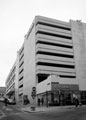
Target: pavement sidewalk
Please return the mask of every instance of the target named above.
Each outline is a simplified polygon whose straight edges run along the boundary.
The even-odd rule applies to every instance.
[[[55,106],[49,107],[51,106],[48,107],[44,106],[46,107],[40,106],[41,107],[36,107],[35,110],[31,109],[31,107],[30,106],[22,107],[21,108],[22,111],[33,112],[42,112],[53,111],[57,110],[55,111],[63,111],[74,108],[76,106],[73,105],[71,106]]]

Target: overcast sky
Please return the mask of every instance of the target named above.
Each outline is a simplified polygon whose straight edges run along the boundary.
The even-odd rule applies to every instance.
[[[5,82],[10,70],[12,67],[16,59],[17,53],[17,52],[23,43],[24,39],[24,36],[27,32],[35,16],[36,15],[40,15],[56,19],[69,22],[68,21],[71,19],[74,20],[82,20],[82,22],[86,22],[86,0],[0,0],[0,86],[5,86]]]

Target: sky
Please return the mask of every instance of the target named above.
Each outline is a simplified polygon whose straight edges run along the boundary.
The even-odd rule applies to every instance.
[[[33,20],[36,15],[39,15],[55,19],[64,21],[69,22],[70,19],[75,20],[80,20],[85,23],[86,23],[86,0],[0,0],[0,87],[5,86],[5,82],[10,71],[15,61],[17,56],[17,52],[21,47],[24,41],[24,37],[25,35],[28,31],[31,24]]]

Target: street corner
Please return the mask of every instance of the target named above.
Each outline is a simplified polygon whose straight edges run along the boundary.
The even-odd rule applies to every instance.
[[[8,107],[4,106],[3,106],[2,110],[3,109],[4,110],[11,111],[14,110]]]
[[[14,109],[8,108],[5,109],[8,111],[12,111]]]
[[[2,111],[1,109],[0,111],[0,119],[4,117],[5,115]]]

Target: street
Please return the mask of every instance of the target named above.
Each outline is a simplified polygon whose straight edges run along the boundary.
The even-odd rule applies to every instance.
[[[71,108],[66,110],[58,111],[49,111],[51,112],[37,114],[38,117],[38,114],[41,119],[42,117],[42,120],[86,120],[86,107],[81,107],[77,108]]]
[[[22,113],[21,109],[15,105],[7,105],[7,106],[6,108],[3,102],[0,102],[0,118],[1,120],[4,116],[5,117],[18,114]]]
[[[35,113],[25,112],[21,111],[18,107],[17,108],[15,104],[14,106],[10,105],[6,108],[8,109],[5,108],[3,103],[0,103],[0,120],[35,120],[33,119],[38,120],[86,120],[86,106],[77,107],[76,109],[76,107],[68,108],[66,109],[62,108],[58,111],[57,109],[53,110],[46,111],[42,112],[33,112]],[[2,114],[4,115],[1,115]]]

